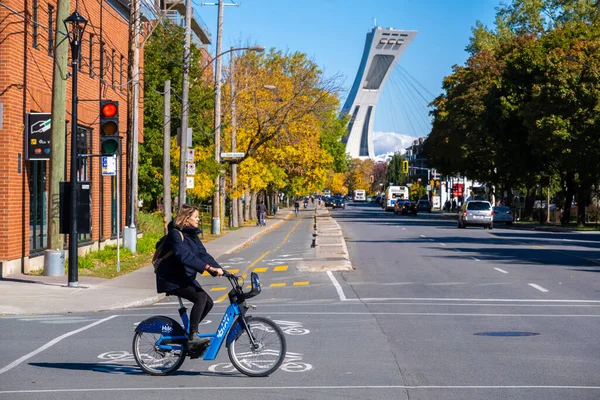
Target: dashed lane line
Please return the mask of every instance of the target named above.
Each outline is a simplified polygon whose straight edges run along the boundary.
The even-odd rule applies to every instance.
[[[545,293],[549,291],[541,286],[534,283],[528,283],[528,285],[540,291]]]
[[[498,271],[505,274],[508,274],[508,272],[502,269],[498,268],[494,268],[494,270]]]

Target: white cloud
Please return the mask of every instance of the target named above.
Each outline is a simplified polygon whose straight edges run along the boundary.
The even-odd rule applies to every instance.
[[[373,142],[375,155],[379,155],[389,153],[399,152],[404,153],[406,147],[410,146],[415,139],[413,136],[406,135],[402,134],[398,134],[394,132],[373,132]]]

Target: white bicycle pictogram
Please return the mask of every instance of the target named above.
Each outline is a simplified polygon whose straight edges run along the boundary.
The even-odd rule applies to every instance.
[[[313,369],[312,365],[302,361],[302,354],[287,352],[286,356],[279,369],[286,372],[306,372]],[[231,373],[236,371],[236,368],[230,363],[219,363],[209,366],[209,371],[217,373]],[[253,353],[246,353],[240,358],[240,362],[249,367],[262,367],[262,362],[259,360],[251,360]],[[260,355],[268,357],[268,352],[267,352]]]

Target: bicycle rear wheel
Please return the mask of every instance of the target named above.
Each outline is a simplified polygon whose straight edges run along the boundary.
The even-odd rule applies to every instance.
[[[250,337],[247,330],[243,330],[239,337],[228,346],[228,354],[231,362],[241,373],[253,377],[260,377],[267,376],[277,370],[284,360],[286,353],[286,341],[282,330],[272,320],[262,317],[247,317],[246,322],[256,345],[255,347],[251,342]]]
[[[142,332],[136,332],[133,341],[133,352],[135,360],[142,370],[151,375],[166,375],[177,370],[184,362],[186,353],[184,349],[176,350],[164,350],[159,348],[156,344],[162,335],[158,333]]]

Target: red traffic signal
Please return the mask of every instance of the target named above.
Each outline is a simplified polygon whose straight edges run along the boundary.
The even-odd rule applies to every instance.
[[[118,152],[119,145],[118,108],[118,102],[110,100],[100,100],[100,129],[101,151],[102,155],[111,156]]]
[[[103,117],[111,118],[116,116],[118,111],[118,103],[117,103],[110,101],[103,101],[104,105],[101,105],[101,113]]]

